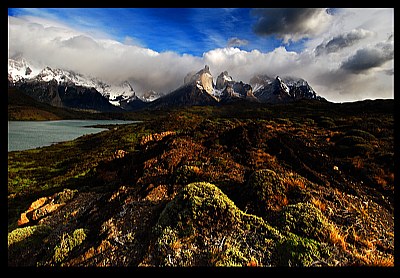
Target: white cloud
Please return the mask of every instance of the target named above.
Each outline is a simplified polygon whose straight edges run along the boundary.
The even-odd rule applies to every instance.
[[[109,39],[100,39],[87,33],[79,32],[56,22],[46,21],[34,17],[24,18],[9,17],[9,57],[22,53],[25,58],[38,64],[68,69],[85,74],[102,78],[109,82],[130,81],[136,92],[140,94],[148,90],[152,90],[162,93],[167,93],[181,86],[184,78],[188,72],[197,71],[208,65],[215,79],[225,69],[237,81],[249,82],[253,75],[258,74],[296,76],[307,80],[317,93],[331,101],[350,101],[368,98],[394,98],[393,82],[394,78],[393,69],[393,34],[394,30],[393,9],[340,9],[333,15],[329,15],[330,28],[321,33],[320,30],[308,33],[312,35],[301,53],[293,52],[281,46],[269,52],[245,51],[235,47],[217,48],[204,53],[202,58],[186,54],[182,55],[172,52],[157,52],[136,43],[134,38],[126,37],[125,44]],[[376,57],[375,62],[371,69],[359,74],[353,70],[363,66],[357,63],[364,57]],[[316,56],[316,48],[321,45],[326,47],[331,40],[336,51],[321,51]],[[306,26],[315,26],[310,23]]]

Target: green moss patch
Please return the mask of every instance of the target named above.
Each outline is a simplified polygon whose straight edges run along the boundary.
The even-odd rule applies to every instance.
[[[261,218],[241,211],[219,188],[212,184],[204,182],[196,182],[185,186],[165,208],[160,215],[155,229],[154,254],[153,260],[155,265],[164,266],[192,266],[196,265],[211,266],[244,266],[254,264],[256,261],[258,265],[269,266],[287,265],[291,264],[300,265],[309,265],[320,257],[320,244],[316,241],[299,236],[289,232],[283,234],[278,230],[271,226]]]
[[[283,181],[278,174],[276,174],[273,170],[267,169],[262,169],[254,172],[249,178],[245,191],[249,196],[252,201],[252,205],[254,212],[258,215],[264,216],[270,212],[278,210],[285,204],[286,200],[286,187]]]
[[[300,237],[294,234],[290,233],[287,237],[278,242],[276,246],[276,251],[273,255],[273,259],[277,265],[281,266],[300,267],[308,267],[312,266],[314,262],[318,262],[322,255],[327,256],[330,254],[325,248],[321,248],[321,244],[314,240]]]
[[[18,228],[8,233],[8,248],[16,248],[17,244],[20,247],[25,247],[39,241],[44,237],[49,234],[50,230],[49,226],[43,225],[34,225],[36,226],[31,226],[20,228]]]
[[[46,225],[36,225],[34,226],[29,226],[21,228],[17,228],[8,233],[8,256],[9,262],[9,266],[13,266],[15,262],[19,265],[30,264],[28,263],[37,251],[43,247],[44,241],[51,231],[50,227]]]
[[[333,229],[332,225],[327,218],[323,215],[321,211],[312,204],[306,203],[296,203],[298,204],[289,205],[285,206],[279,214],[277,223],[280,230],[294,233],[303,237],[307,237],[318,241],[322,241],[326,242],[329,238],[330,233]]]
[[[155,229],[157,239],[155,244],[157,264],[174,266],[191,265],[223,266],[244,265],[250,260],[253,253],[258,253],[261,261],[268,262],[273,246],[273,241],[267,239],[279,239],[280,233],[268,225],[261,218],[246,214],[240,210],[236,206],[219,188],[212,184],[204,182],[196,182],[185,186],[165,208],[161,214]],[[248,248],[249,243],[256,249]]]
[[[81,228],[73,231],[73,233],[71,234],[66,233],[62,235],[61,239],[59,244],[55,247],[54,252],[53,260],[57,263],[59,263],[63,261],[73,249],[81,244],[86,239],[88,230]]]
[[[54,203],[58,204],[62,204],[67,202],[73,198],[78,191],[77,189],[73,190],[65,188],[63,191],[59,192],[54,195]]]

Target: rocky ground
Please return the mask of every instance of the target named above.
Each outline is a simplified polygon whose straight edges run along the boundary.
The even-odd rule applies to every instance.
[[[179,266],[327,267],[394,266],[394,101],[366,101],[352,104],[322,104],[310,102],[282,105],[262,105],[249,107],[237,104],[225,107],[197,107],[166,112],[143,123],[116,127],[101,133],[82,137],[73,141],[34,150],[8,153],[8,266],[87,266],[148,267]]]

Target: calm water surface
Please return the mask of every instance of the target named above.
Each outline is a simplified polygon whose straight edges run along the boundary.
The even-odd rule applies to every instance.
[[[54,143],[62,142],[72,140],[84,135],[95,133],[105,130],[105,128],[89,127],[90,126],[101,124],[126,124],[136,122],[134,121],[112,120],[58,120],[56,121],[8,121],[8,151],[17,151],[37,148],[40,147],[52,145]]]

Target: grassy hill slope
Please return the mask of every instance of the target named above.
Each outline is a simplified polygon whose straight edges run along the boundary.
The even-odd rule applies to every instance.
[[[266,267],[289,266],[294,267],[333,266],[394,266],[394,100],[377,100],[342,104],[322,103],[307,101],[284,105],[249,105],[241,103],[218,107],[196,107],[157,112],[157,117],[148,112],[141,114],[142,123],[123,125],[100,133],[84,136],[75,140],[33,150],[8,153],[8,266],[155,266],[255,266]]]

